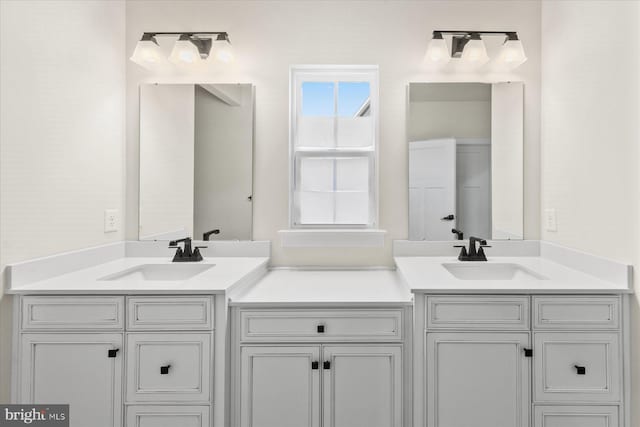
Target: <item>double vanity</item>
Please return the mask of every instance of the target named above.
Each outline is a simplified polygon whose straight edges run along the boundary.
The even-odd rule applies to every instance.
[[[175,426],[381,427],[534,426],[629,427],[629,337],[628,303],[630,267],[537,241],[493,242],[486,262],[461,262],[450,243],[395,241],[394,249],[396,269],[324,270],[269,268],[269,242],[218,242],[203,251],[204,261],[188,263],[172,262],[174,251],[161,242],[128,242],[11,265],[8,270],[9,293],[14,294],[13,402],[70,403],[72,425],[120,427]]]

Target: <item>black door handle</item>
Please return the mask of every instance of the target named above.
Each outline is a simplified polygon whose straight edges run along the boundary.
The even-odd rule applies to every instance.
[[[317,370],[319,367],[319,362],[317,361],[312,361],[311,368],[313,370]]]
[[[576,369],[577,375],[586,375],[586,367],[577,365],[574,365],[575,369]]]
[[[120,349],[109,349],[108,352],[108,357],[111,358],[115,358]]]
[[[165,366],[161,366],[160,369],[160,373],[161,375],[165,375],[169,373],[169,369],[171,366],[172,365],[167,365]]]
[[[331,365],[331,362],[329,361],[324,361],[323,364],[323,369],[330,369]]]
[[[446,221],[451,221],[455,219],[455,216],[452,214],[450,214],[442,218],[441,219],[441,220]]]

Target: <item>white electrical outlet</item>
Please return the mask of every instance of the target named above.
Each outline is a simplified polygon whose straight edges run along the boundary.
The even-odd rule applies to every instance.
[[[557,220],[556,209],[552,208],[545,209],[544,216],[545,229],[546,231],[555,232],[557,231]]]
[[[119,219],[118,214],[118,209],[106,209],[104,212],[104,233],[115,232],[118,230]]]

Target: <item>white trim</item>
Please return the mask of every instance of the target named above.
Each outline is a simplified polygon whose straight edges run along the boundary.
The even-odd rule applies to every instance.
[[[317,229],[291,229],[289,230],[281,230],[278,232],[283,247],[380,247],[384,246],[386,230],[360,229],[343,229],[339,230]]]
[[[378,204],[379,196],[378,182],[379,170],[379,87],[378,65],[294,65],[290,67],[289,92],[289,228],[294,229],[333,229],[337,230],[354,229],[374,229],[378,226],[379,210]],[[299,100],[300,94],[297,87],[303,77],[305,81],[326,81],[326,77],[322,75],[330,75],[334,81],[362,81],[364,77],[370,84],[370,93],[369,100],[372,113],[373,139],[373,147],[369,149],[350,148],[340,149],[307,149],[297,150],[295,146],[296,127],[300,104]],[[343,156],[348,153],[357,157],[370,157],[373,164],[369,172],[370,187],[369,192],[369,224],[296,224],[296,172],[298,168],[296,152],[305,155],[323,154]]]

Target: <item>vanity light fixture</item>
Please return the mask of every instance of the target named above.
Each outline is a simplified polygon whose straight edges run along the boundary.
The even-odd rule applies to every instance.
[[[505,40],[495,61],[497,66],[509,69],[513,69],[525,62],[527,58],[522,45],[516,32],[490,31],[463,31],[435,30],[426,52],[426,61],[441,65],[448,63],[451,58],[455,58],[475,68],[482,66],[490,60],[482,36],[492,36],[501,35],[505,36]],[[444,35],[451,35],[451,53],[449,53]]]
[[[234,59],[228,33],[224,32],[144,32],[130,59],[134,62],[146,68],[152,68],[167,60],[157,41],[156,37],[177,37],[168,60],[177,65],[195,65],[212,57],[212,49],[215,53],[214,57],[219,61],[227,63]]]

